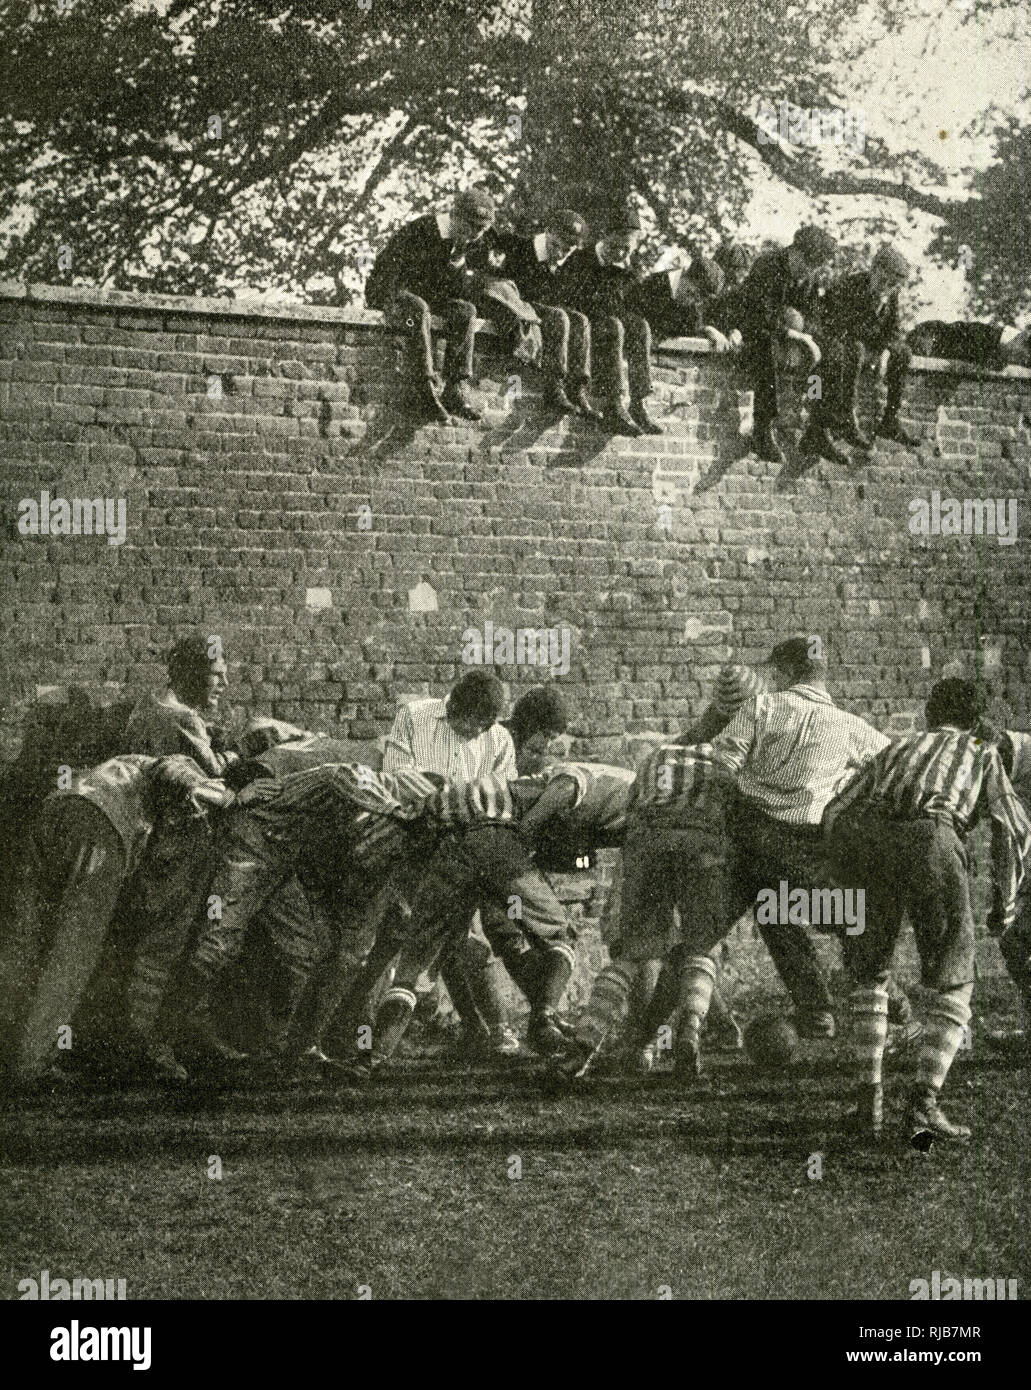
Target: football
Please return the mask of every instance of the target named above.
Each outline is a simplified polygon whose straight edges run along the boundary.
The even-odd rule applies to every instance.
[[[764,1014],[751,1021],[746,1027],[744,1037],[746,1051],[751,1061],[758,1067],[764,1069],[773,1069],[785,1066],[790,1062],[798,1046],[798,1034],[792,1020],[780,1014]]]

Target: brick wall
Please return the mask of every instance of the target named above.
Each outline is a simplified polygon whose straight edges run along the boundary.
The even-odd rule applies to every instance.
[[[174,634],[193,623],[224,638],[239,703],[365,742],[386,732],[399,696],[444,690],[461,670],[462,631],[484,626],[569,628],[571,671],[562,679],[577,707],[577,750],[612,756],[625,730],[675,730],[701,709],[712,674],[731,653],[752,661],[793,630],[824,636],[840,700],[889,730],[910,727],[932,680],[950,660],[982,656],[1012,717],[1024,718],[1025,559],[1022,541],[911,535],[908,503],[938,488],[943,496],[1018,498],[1020,526],[1029,486],[1028,372],[982,378],[926,361],[913,375],[904,414],[926,441],[915,453],[889,444],[854,472],[824,464],[795,480],[739,454],[745,397],[731,365],[685,339],[658,350],[658,392],[669,432],[661,440],[608,440],[582,422],[549,429],[538,408],[536,374],[526,369],[518,386],[487,333],[479,338],[485,423],[408,432],[392,405],[397,387],[395,344],[375,314],[157,298],[0,284],[0,455],[3,601],[0,755],[11,756],[33,703],[64,700],[79,686],[92,703],[109,703],[162,680],[161,656]],[[46,490],[54,497],[125,498],[128,539],[115,547],[99,536],[20,536],[17,504]],[[500,670],[518,686],[541,675],[533,666]]]

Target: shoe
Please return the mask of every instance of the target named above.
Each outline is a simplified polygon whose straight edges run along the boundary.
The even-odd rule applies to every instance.
[[[915,1097],[907,1109],[904,1125],[904,1131],[912,1146],[923,1152],[928,1151],[935,1140],[962,1144],[971,1138],[971,1128],[950,1121],[941,1109],[934,1094]]]
[[[191,1016],[187,1023],[187,1035],[191,1044],[200,1052],[208,1055],[222,1062],[237,1063],[249,1060],[248,1054],[232,1047],[221,1038],[207,1012],[198,1011]]]
[[[548,384],[544,394],[544,403],[546,408],[561,415],[567,415],[575,412],[576,406],[566,393],[564,383],[560,380],[556,380]]]
[[[822,458],[830,462],[847,466],[851,460],[834,443],[825,427],[810,425],[804,433],[799,442],[799,450],[803,457],[812,458]]]
[[[702,1074],[702,1063],[698,1028],[689,1028],[682,1031],[676,1038],[673,1054],[673,1074],[680,1083],[698,1080]]]
[[[629,1070],[635,1075],[648,1075],[655,1070],[657,1058],[657,1050],[654,1044],[648,1044],[633,1050],[628,1059]]]
[[[642,399],[636,398],[631,400],[629,414],[644,435],[662,435],[666,431],[649,414]]]
[[[616,404],[609,402],[605,407],[602,417],[602,425],[610,434],[638,438],[642,435],[643,431],[627,412],[621,403]]]
[[[150,1073],[153,1079],[163,1083],[174,1084],[185,1084],[190,1079],[187,1070],[179,1063],[169,1043],[161,1041],[151,1041],[143,1044],[140,1053],[140,1060],[143,1068]]]
[[[592,1048],[581,1042],[575,1041],[568,1045],[566,1051],[559,1056],[549,1059],[549,1075],[557,1082],[563,1085],[571,1085],[585,1081],[589,1075],[593,1076],[593,1066],[601,1050],[601,1045]]]
[[[864,451],[869,451],[872,447],[872,439],[862,431],[858,418],[857,412],[853,409],[846,419],[842,428],[839,432],[845,442]]]
[[[861,1084],[856,1091],[856,1107],[846,1115],[845,1130],[855,1138],[878,1139],[883,1133],[883,1086],[879,1084]]]
[[[923,1024],[916,1020],[911,1020],[906,1023],[895,1025],[889,1025],[888,1034],[883,1056],[901,1056],[911,1051],[912,1047],[923,1035]]]
[[[450,426],[452,419],[441,399],[439,388],[435,383],[429,380],[424,380],[412,399],[412,413],[420,421]]]
[[[836,1031],[835,1020],[833,1014],[827,1010],[813,1013],[799,1013],[795,1015],[794,1022],[799,1038],[814,1039],[834,1039]]]
[[[567,1049],[568,1037],[560,1028],[552,1011],[545,1009],[531,1015],[526,1041],[529,1047],[540,1056],[549,1057],[560,1055]]]
[[[575,391],[573,399],[577,412],[582,416],[600,423],[604,418],[603,413],[594,406],[589,398],[587,385],[582,385]]]
[[[886,413],[879,424],[876,431],[878,437],[888,439],[907,447],[913,448],[919,446],[920,440],[906,431],[899,421],[897,414],[890,414]]]
[[[473,406],[469,393],[468,383],[464,380],[448,383],[445,388],[441,400],[443,406],[450,416],[460,419],[472,421],[478,421],[482,419],[482,414]]]

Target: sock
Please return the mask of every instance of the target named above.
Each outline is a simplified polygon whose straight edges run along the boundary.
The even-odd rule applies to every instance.
[[[973,988],[973,982],[951,990],[932,994],[927,1010],[918,1061],[915,1091],[920,1095],[930,1094],[936,1098],[944,1083],[956,1053],[961,1045],[971,1014],[970,1002]]]
[[[886,984],[854,988],[851,998],[853,1054],[859,1083],[866,1085],[882,1085],[883,1058],[888,1034],[888,992]]]
[[[716,967],[712,959],[706,955],[688,956],[684,964],[680,981],[680,989],[677,1012],[681,1026],[700,1031],[710,1007],[716,976]]]
[[[392,986],[385,994],[376,1015],[373,1031],[373,1060],[385,1060],[393,1055],[410,1022],[416,1006],[416,994],[413,990],[402,987]]]
[[[624,964],[607,966],[596,978],[587,1007],[577,1023],[576,1040],[593,1049],[600,1045],[604,1038],[618,1030],[629,1014],[631,990],[638,971],[636,963],[628,962]]]
[[[542,954],[538,975],[536,997],[530,1001],[534,1008],[549,1009],[557,1009],[571,975],[575,961],[575,955],[571,946],[554,942]]]

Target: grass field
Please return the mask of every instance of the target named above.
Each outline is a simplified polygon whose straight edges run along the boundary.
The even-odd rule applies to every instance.
[[[574,1095],[543,1090],[536,1065],[507,1075],[449,1070],[438,1057],[413,1055],[358,1095],[300,1087],[276,1092],[203,1091],[174,1098],[144,1089],[45,1096],[9,1103],[0,1115],[0,1228],[4,1233],[2,1297],[17,1298],[17,1282],[26,1276],[125,1278],[129,1299],[355,1298],[365,1285],[375,1298],[658,1298],[665,1285],[674,1298],[909,1299],[909,1282],[938,1270],[960,1276],[1018,1278],[1022,1297],[1029,1278],[1024,1208],[1026,1072],[986,1056],[976,1038],[972,1051],[961,1053],[948,1084],[947,1109],[974,1127],[974,1142],[962,1150],[857,1149],[841,1134],[842,1091],[834,1044],[812,1044],[789,1070],[764,1076],[738,1054],[712,1054],[709,1080],[687,1095],[665,1077],[601,1079]],[[899,1118],[908,1078],[902,1064],[888,1078],[890,1122]],[[822,1154],[822,1178],[807,1176],[813,1153]],[[222,1179],[209,1178],[209,1158],[221,1158]],[[999,983],[999,1003],[1012,1003],[1012,988]]]

